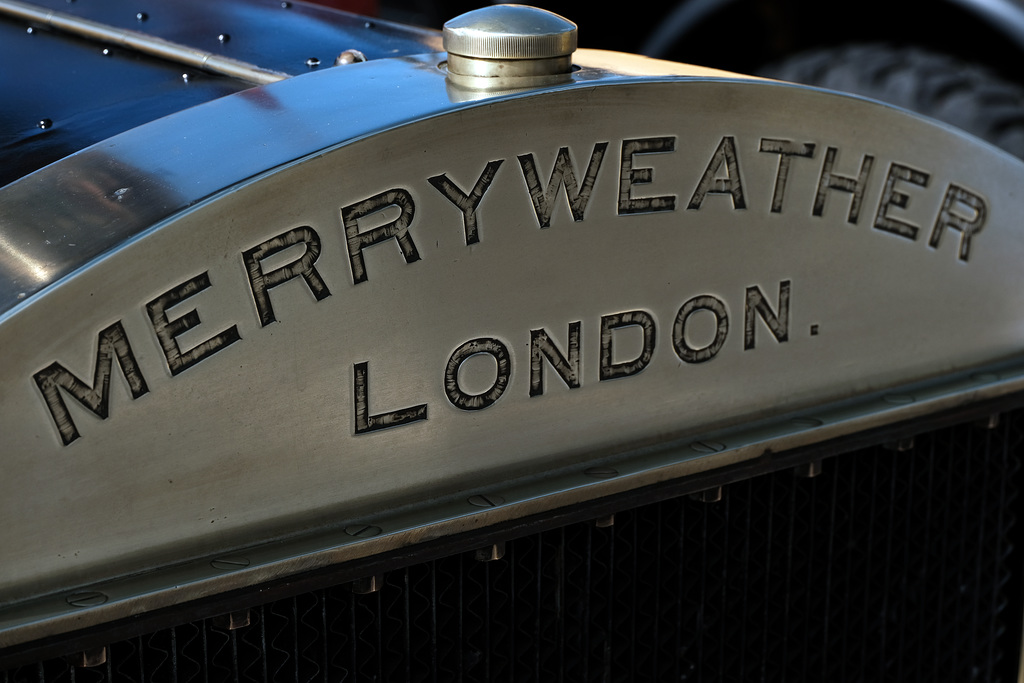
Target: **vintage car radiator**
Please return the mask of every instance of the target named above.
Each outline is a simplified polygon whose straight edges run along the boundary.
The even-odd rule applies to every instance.
[[[1024,422],[1024,163],[963,133],[894,108],[849,96],[615,53],[575,49],[575,27],[559,17],[527,8],[495,7],[454,20],[445,36],[388,34],[423,48],[300,62],[226,63],[230,80],[175,68],[175,87],[202,86],[199,105],[117,131],[45,167],[16,154],[31,143],[57,156],[63,120],[40,117],[37,136],[5,150],[23,169],[0,190],[0,553],[0,681],[486,681],[519,680],[1009,681],[1018,678],[1023,610],[1018,493]],[[0,31],[99,31],[100,18],[3,1],[15,14]],[[167,56],[174,29],[145,14],[162,43],[132,35],[117,43]],[[305,27],[312,9],[272,2]],[[65,50],[93,49],[65,36]],[[246,43],[236,31],[220,45]]]
[[[1022,412],[1005,412],[996,426],[986,422],[927,428],[906,452],[874,445],[824,459],[818,477],[795,476],[791,468],[744,478],[727,486],[720,502],[707,503],[668,489],[616,501],[613,525],[569,521],[571,512],[510,533],[503,559],[483,563],[472,551],[444,554],[459,546],[391,559],[378,592],[359,594],[344,578],[327,574],[306,582],[319,588],[285,585],[236,597],[235,619],[249,624],[228,630],[229,618],[187,619],[203,611],[197,606],[172,625],[110,644],[107,661],[96,669],[78,670],[76,680],[262,681],[457,680],[1014,680],[1020,633],[1020,558],[1015,546]],[[62,657],[6,671],[5,681],[68,680],[73,665]]]

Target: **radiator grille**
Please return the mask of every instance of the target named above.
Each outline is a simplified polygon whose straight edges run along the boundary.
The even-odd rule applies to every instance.
[[[379,593],[357,596],[345,584],[252,608],[252,625],[226,633],[204,619],[111,645],[105,666],[77,670],[59,658],[0,673],[1,681],[630,681],[982,681],[1015,679],[1021,613],[1019,558],[1013,544],[1022,416],[1017,412],[992,431],[964,425],[917,436],[913,450],[897,453],[878,446],[827,459],[821,476],[802,480],[787,469],[728,486],[723,501],[707,504],[683,497],[617,513],[613,527],[578,524],[509,541],[505,559],[484,563],[467,553],[391,571]]]

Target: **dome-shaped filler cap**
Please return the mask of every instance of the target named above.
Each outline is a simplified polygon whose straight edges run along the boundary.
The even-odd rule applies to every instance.
[[[568,81],[572,70],[571,59],[577,45],[577,28],[575,24],[554,13],[524,5],[495,5],[466,13],[445,23],[443,34],[444,46],[448,53],[448,70],[450,79],[456,84],[477,89],[504,89],[536,86]]]
[[[461,56],[489,59],[541,59],[572,55],[577,46],[577,26],[559,15],[529,6],[508,4],[488,7],[466,13],[444,24],[443,38],[445,51]]]

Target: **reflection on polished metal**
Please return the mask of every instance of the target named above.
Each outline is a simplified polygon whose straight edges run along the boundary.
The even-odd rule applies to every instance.
[[[251,615],[250,610],[242,610],[218,616],[212,619],[212,623],[215,628],[225,631],[233,631],[250,625],[251,621]]]
[[[704,503],[713,503],[720,502],[723,498],[723,487],[719,486],[714,488],[690,494],[690,498],[696,501]]]
[[[822,472],[822,460],[813,460],[811,461],[797,465],[794,469],[794,475],[800,478],[813,478],[819,476]]]
[[[0,189],[0,431],[3,435],[0,524],[0,648],[370,556],[761,458],[1024,389],[1023,214],[1024,163],[968,137],[892,108],[840,95],[581,49],[569,83],[471,103],[450,99],[438,54],[319,71],[195,107],[106,141]],[[83,608],[64,597],[99,586],[108,600]],[[76,500],[75,513],[53,524],[53,500]]]
[[[474,553],[474,557],[477,561],[488,562],[500,560],[504,557],[506,550],[506,546],[504,541],[477,549]]]
[[[466,13],[445,23],[443,31],[444,47],[448,53],[447,68],[449,81],[459,86],[476,90],[507,90],[569,82],[572,69],[572,57],[577,45],[577,28],[575,24],[556,14],[536,8],[519,5],[495,5]]]
[[[908,437],[884,444],[884,448],[887,450],[899,453],[907,452],[913,450],[914,446],[914,437]]]
[[[366,56],[361,51],[353,49],[349,49],[340,53],[336,58],[334,62],[335,66],[345,65],[367,61]]]
[[[231,76],[255,84],[266,84],[289,78],[290,75],[162,39],[142,32],[124,29],[16,0],[0,0],[0,14],[42,24],[74,35],[118,45],[128,49],[202,69],[214,73]],[[136,15],[140,23],[147,18],[143,12]],[[227,42],[226,34],[221,35],[225,38],[220,42]]]
[[[986,417],[986,418],[979,420],[975,423],[977,427],[988,430],[996,429],[1000,424],[1000,414],[996,413]]]
[[[107,662],[107,648],[105,647],[98,647],[80,651],[68,657],[69,663],[78,668],[90,668],[100,666]]]
[[[376,60],[341,75],[326,70],[275,84],[265,97],[241,96],[223,98],[128,131],[0,190],[0,318],[16,304],[169,217],[230,186],[335,145],[474,105],[444,88],[445,74],[436,68],[437,55],[396,60]],[[725,72],[625,55],[609,60],[605,53],[593,52],[585,56],[586,67],[576,75],[578,85],[619,82],[643,74],[648,78],[662,76],[726,77]],[[401,84],[401,88],[387,89],[387,105],[365,95],[384,84]],[[116,191],[132,187],[132,194],[117,201]],[[177,143],[153,147],[155,138]],[[281,135],[282,126],[302,135]],[[63,197],[60,203],[49,201],[54,195]]]
[[[351,591],[356,594],[366,595],[378,592],[383,585],[383,574],[377,574],[375,575],[356,580],[351,583]]]

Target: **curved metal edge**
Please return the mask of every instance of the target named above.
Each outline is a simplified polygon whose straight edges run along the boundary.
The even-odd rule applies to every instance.
[[[11,647],[204,598],[375,555],[456,534],[734,465],[913,419],[1024,391],[1024,360],[1019,359],[927,382],[919,383],[735,428],[689,437],[683,441],[606,456],[538,478],[526,478],[416,506],[391,510],[378,518],[343,520],[327,532],[226,552],[221,555],[55,594],[0,609],[0,648]],[[87,596],[75,604],[74,596]]]
[[[269,171],[386,130],[460,110],[551,92],[627,82],[656,82],[692,80],[771,83],[777,87],[832,91],[611,51],[579,50],[574,57],[577,68],[570,83],[512,91],[486,92],[463,90],[446,83],[443,52],[363,63],[343,69],[324,70],[236,93],[154,121],[105,140],[0,188],[0,324],[39,293],[172,216],[208,198]],[[955,129],[940,122],[929,122],[951,131]],[[919,121],[927,118],[901,109]],[[868,101],[855,95],[833,94]],[[876,101],[877,106],[899,109]]]
[[[81,151],[0,189],[0,322],[40,292],[165,219],[213,195],[270,170],[385,130],[459,110],[561,89],[586,88],[605,83],[672,78],[744,79],[736,74],[617,53],[580,50],[575,60],[580,67],[569,84],[485,95],[446,87],[443,53],[370,62],[316,72],[230,95],[135,128]]]
[[[993,30],[998,32],[1014,42],[1018,48],[1024,50],[1024,6],[1013,0],[946,0],[949,4],[959,7],[980,18],[988,24]]]

